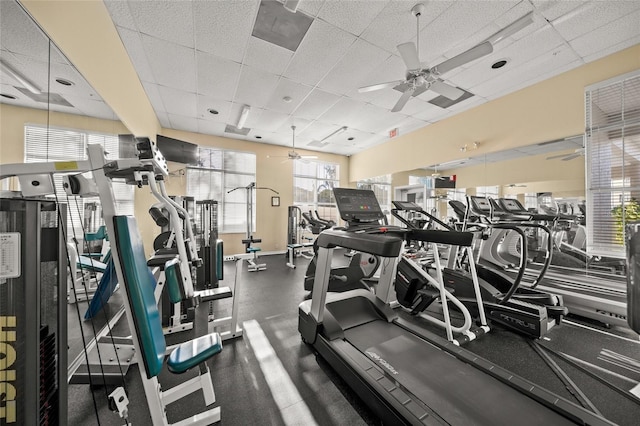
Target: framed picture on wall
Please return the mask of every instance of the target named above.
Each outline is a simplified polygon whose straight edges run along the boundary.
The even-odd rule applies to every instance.
[[[278,196],[272,196],[271,199],[271,205],[274,206],[280,206],[280,197]]]

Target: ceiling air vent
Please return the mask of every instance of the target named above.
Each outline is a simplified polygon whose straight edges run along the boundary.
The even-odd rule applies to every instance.
[[[313,19],[299,12],[294,13],[286,9],[283,4],[277,1],[262,0],[258,12],[252,35],[256,37],[289,50],[295,52],[308,30],[313,20]]]

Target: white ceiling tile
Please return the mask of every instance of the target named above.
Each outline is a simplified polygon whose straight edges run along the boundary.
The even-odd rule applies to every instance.
[[[74,67],[68,64],[52,63],[49,68],[50,82],[49,90],[54,93],[58,93],[63,95],[72,94],[77,97],[82,97],[88,99],[101,100],[101,98],[98,94],[81,75]],[[73,86],[66,86],[54,81],[59,78],[61,78],[72,82]]]
[[[275,132],[283,125],[289,120],[289,116],[286,114],[268,110],[264,110],[255,124],[253,128],[257,131],[266,132]]]
[[[640,35],[636,35],[636,36],[632,38],[617,44],[611,46],[597,52],[584,57],[584,61],[588,63],[609,55],[620,51],[640,43]]]
[[[564,46],[564,40],[548,25],[541,28],[528,36],[516,41],[505,47],[497,49],[493,53],[470,64],[466,69],[450,79],[456,85],[463,88],[467,88],[475,86],[499,75],[508,69],[521,65],[537,58],[543,54],[554,48]],[[507,59],[509,62],[505,67],[497,70],[491,68],[491,65],[499,59]]]
[[[368,74],[362,79],[359,85],[360,87],[399,80],[404,80],[406,72],[406,68],[402,60],[397,56],[391,55],[382,63],[379,66],[369,70]],[[393,90],[391,89],[382,89],[378,91],[359,93],[357,92],[357,88],[355,88],[347,93],[349,96],[362,101],[372,101],[379,96],[379,93],[383,90]]]
[[[299,117],[312,120],[317,118],[332,107],[340,98],[339,96],[321,90],[316,88],[309,94],[293,113],[295,117]]]
[[[276,131],[276,133],[282,134],[286,135],[286,144],[291,144],[293,132],[291,128],[292,124],[296,126],[296,147],[302,142],[301,135],[304,130],[312,123],[312,121],[300,118],[294,118],[289,117],[286,121],[282,123],[280,127]]]
[[[396,45],[411,41],[415,41],[416,35],[416,18],[412,15],[411,10],[416,2],[402,1],[391,1],[386,6],[376,17],[368,28],[362,33],[361,37],[369,42],[386,50],[397,55]],[[428,25],[442,13],[454,4],[454,1],[436,1],[429,3],[424,12],[420,18],[421,29]],[[421,42],[426,39],[421,38]]]
[[[297,83],[291,80],[282,77],[279,82],[266,105],[267,109],[284,113],[291,114],[301,102],[305,99],[312,89],[312,87]],[[291,98],[291,102],[286,102],[282,99],[287,96]]]
[[[156,109],[156,114],[158,119],[160,123],[163,128],[171,128],[171,124],[168,117],[167,113],[164,111],[157,111]]]
[[[117,29],[124,46],[140,80],[155,83],[155,76],[147,58],[145,48],[143,45],[140,33],[126,28],[118,27]]]
[[[327,1],[318,14],[318,18],[322,19],[329,23],[355,35],[360,35],[370,24],[375,17],[379,14],[390,0],[352,0],[350,1]]]
[[[110,120],[118,120],[118,118],[111,108],[106,103],[101,100],[97,100],[83,97],[79,97],[71,95],[63,95],[67,101],[73,105],[82,115],[92,115],[90,116]]]
[[[134,18],[129,7],[129,2],[120,0],[104,0],[104,3],[115,25],[121,27],[136,31],[137,31],[137,26],[135,22]]]
[[[0,14],[2,17],[2,25],[0,25],[0,45],[6,50],[11,52],[44,60],[48,57],[49,47],[49,41],[39,28],[16,2],[10,1],[0,1]]]
[[[131,13],[137,24],[137,28],[141,33],[149,35],[153,37],[172,42],[187,47],[194,48],[194,43],[192,2],[182,1],[155,1],[151,2],[145,1],[130,1],[129,6]]]
[[[310,124],[303,129],[300,133],[300,137],[303,142],[301,146],[306,144],[314,140],[319,141],[323,139],[331,134],[340,128],[340,126],[322,121],[316,120]],[[333,141],[334,137],[327,139],[327,143]]]
[[[596,1],[577,9],[573,12],[557,19],[551,23],[565,39],[569,41],[610,23],[624,16],[631,14],[640,8],[640,2],[636,1]],[[636,24],[640,25],[639,21],[636,20]]]
[[[147,58],[155,76],[155,81],[159,84],[164,86],[173,87],[195,93],[196,89],[196,78],[195,55],[194,50],[189,48],[148,36],[142,35],[142,42],[147,53]]]
[[[158,115],[161,112],[167,113],[165,108],[164,103],[157,84],[146,82],[142,82],[143,87],[151,104]]]
[[[302,12],[309,16],[313,17],[317,16],[317,15],[323,6],[326,0],[303,0],[298,3],[298,7],[297,11]]]
[[[250,37],[248,42],[246,54],[244,58],[244,64],[261,69],[276,75],[282,75],[293,55],[292,51],[268,42],[256,37]]]
[[[402,93],[398,91],[391,88],[376,91],[377,95],[370,103],[377,106],[388,110],[392,109],[401,97]],[[412,97],[406,105],[413,104],[417,99],[416,97]]]
[[[367,77],[371,69],[375,69],[381,65],[390,56],[388,52],[361,39],[353,43],[346,54],[339,61],[335,66],[318,84],[320,88],[337,93],[344,93],[350,90],[358,88]]]
[[[231,102],[201,95],[197,95],[197,118],[209,121],[227,123],[232,104]],[[218,111],[218,114],[212,114],[207,110],[212,109]]]
[[[368,130],[374,133],[387,130],[394,127],[405,115],[399,114],[388,114],[389,110],[370,104],[365,104],[356,110],[350,119],[348,126],[361,130]]]
[[[568,13],[577,8],[586,7],[586,2],[582,1],[570,1],[548,0],[531,0],[537,11],[548,20],[552,21]]]
[[[342,126],[346,125],[350,127],[351,126],[350,121],[353,116],[355,116],[357,109],[361,108],[365,103],[344,97],[334,104],[334,106],[319,117],[320,120],[326,123]]]
[[[548,75],[552,70],[560,68],[579,60],[573,50],[565,46],[562,46],[546,53],[533,60],[519,66],[511,68],[499,76],[474,87],[470,91],[488,99],[494,99],[493,96],[496,92],[500,91],[502,95],[532,85],[539,81],[542,75]]]
[[[161,96],[166,112],[170,115],[191,116],[195,118],[197,115],[197,103],[196,94],[175,89],[163,86],[158,86],[158,90]]]
[[[420,35],[421,39],[420,56],[422,61],[430,55],[446,52],[461,42],[475,34],[479,33],[485,26],[491,25],[492,21],[499,17],[515,5],[518,1],[490,1],[486,2],[476,1],[464,1],[455,3],[421,31]],[[482,42],[481,37],[475,42]]]
[[[210,53],[238,62],[242,62],[249,36],[250,37],[257,13],[259,1],[238,0],[236,1],[198,1],[193,4],[196,38],[196,49]]]
[[[411,99],[402,111],[404,113],[412,116],[423,121],[433,121],[449,114],[448,110],[439,107],[420,99]]]
[[[219,99],[231,101],[233,99],[238,83],[241,67],[239,63],[224,59],[208,53],[196,51],[197,71],[197,94],[210,96]]]
[[[396,126],[399,130],[400,135],[405,135],[423,127],[430,124],[414,117],[405,117],[396,124]]]
[[[172,129],[179,130],[187,131],[197,133],[198,131],[198,120],[193,116],[186,116],[173,114],[169,113],[168,116]]]
[[[320,20],[315,20],[312,24],[294,56],[286,70],[284,76],[295,81],[310,85],[316,85],[338,61],[339,61],[356,39],[353,35],[330,25]]]
[[[605,49],[611,46],[628,40],[638,35],[639,24],[640,20],[640,10],[638,10],[593,31],[577,38],[569,42],[570,44],[581,57],[584,57]]]
[[[275,75],[256,68],[243,65],[240,77],[238,88],[235,95],[234,102],[246,104],[258,108],[263,108],[266,104],[271,96],[279,81],[279,77]]]
[[[223,134],[227,124],[204,119],[198,119],[197,121],[198,131],[199,133],[215,135],[219,135]]]

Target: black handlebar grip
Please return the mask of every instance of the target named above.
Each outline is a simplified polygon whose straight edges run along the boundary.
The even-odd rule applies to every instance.
[[[149,213],[155,222],[159,227],[164,227],[169,225],[169,219],[162,212],[159,208],[155,207],[151,207],[149,210]]]

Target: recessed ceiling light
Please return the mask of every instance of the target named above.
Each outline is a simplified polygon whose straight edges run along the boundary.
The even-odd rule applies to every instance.
[[[351,141],[355,139],[354,137],[348,137],[347,140]]]
[[[13,95],[4,93],[0,93],[0,97],[1,96],[8,99],[17,99],[17,97]]]
[[[257,139],[261,139],[262,137],[263,136],[256,135],[255,138]]]
[[[61,78],[57,78],[55,81],[62,85],[67,86],[71,86],[75,84],[71,81],[66,79]]]
[[[292,100],[293,99],[289,96],[286,96],[281,99],[286,103],[290,103]]]
[[[211,108],[207,110],[210,114],[216,115],[220,113],[216,110],[212,108]]]
[[[493,69],[497,69],[501,68],[506,65],[508,61],[505,59],[501,59],[492,64],[491,67]]]

